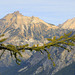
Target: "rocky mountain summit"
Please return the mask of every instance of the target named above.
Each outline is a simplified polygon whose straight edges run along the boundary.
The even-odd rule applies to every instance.
[[[51,37],[56,36],[56,38],[57,38],[64,34],[64,33],[68,33],[73,30],[69,30],[72,29],[74,30],[75,28],[74,22],[75,18],[66,21],[66,22],[59,26],[56,26],[45,22],[37,17],[32,16],[32,17],[23,16],[19,11],[12,13],[11,13],[7,15],[1,19],[0,20],[0,34],[5,34],[5,36],[3,36],[8,38],[7,41],[3,42],[6,44],[11,44],[18,45],[29,44],[30,46],[34,44],[38,44],[37,43],[41,45],[45,42],[47,43],[46,37],[47,38],[53,38]],[[3,75],[14,75],[12,74],[17,75],[53,75],[61,69],[73,63],[74,61],[75,63],[75,47],[73,47],[73,49],[70,53],[60,48],[51,47],[50,50],[49,48],[52,57],[56,65],[54,68],[50,60],[47,59],[47,55],[46,54],[42,55],[40,54],[42,53],[36,52],[31,52],[33,53],[26,51],[23,55],[24,58],[22,59],[23,63],[19,66],[14,64],[14,59],[11,59],[10,55],[8,54],[10,53],[5,52],[5,53],[0,61],[0,73]],[[75,31],[73,31],[72,35],[75,34]],[[67,47],[69,48],[68,45]],[[7,62],[9,63],[6,63]]]
[[[75,31],[75,18],[71,18],[73,19],[69,19],[62,24],[59,25],[60,28],[67,29],[74,29]]]
[[[42,45],[44,41],[47,42],[44,40],[46,40],[45,38],[54,36],[56,34],[55,30],[59,28],[58,27],[51,24],[49,24],[45,22],[37,17],[32,16],[32,17],[23,16],[20,12],[19,14],[19,11],[16,12],[8,14],[4,17],[1,19],[0,20],[0,34],[5,34],[4,38],[8,37],[6,38],[9,38],[3,43],[8,44],[21,45],[25,44],[29,44],[31,47],[31,45],[35,44],[39,43],[38,44]],[[2,58],[0,62],[0,65],[3,66],[2,64],[6,65],[7,66],[12,64],[12,59],[9,59],[10,57],[8,52],[6,52],[4,56]],[[26,51],[28,52],[26,52],[23,54],[24,60],[29,59],[32,54],[33,53]],[[6,63],[4,63],[8,61],[9,60],[8,64]],[[58,30],[57,33],[58,35]],[[59,31],[61,31],[60,29]],[[64,32],[66,32],[65,30]]]
[[[8,36],[10,37],[11,41],[18,39],[22,38],[23,40],[23,38],[29,40],[27,39],[32,39],[30,38],[35,39],[44,39],[43,33],[44,34],[45,32],[46,34],[48,30],[49,31],[51,29],[57,29],[58,27],[51,24],[49,24],[45,22],[37,17],[32,16],[32,17],[23,16],[21,13],[20,14],[18,10],[17,12],[11,13],[5,16],[4,18],[0,19],[0,33],[2,34],[3,33]],[[39,38],[38,36],[39,34]],[[12,39],[13,37],[13,40]]]

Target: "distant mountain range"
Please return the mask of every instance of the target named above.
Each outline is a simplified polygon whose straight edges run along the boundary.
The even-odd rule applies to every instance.
[[[52,24],[47,23],[37,17],[32,16],[32,17],[23,16],[19,11],[15,11],[17,12],[11,13],[7,15],[1,19],[0,20],[0,34],[5,34],[4,38],[5,37],[8,37],[7,41],[3,42],[6,44],[22,45],[28,43],[30,46],[34,44],[38,44],[37,43],[41,45],[45,42],[47,43],[46,37],[47,38],[52,38],[54,36],[59,37],[65,33],[70,33],[68,32],[73,31],[72,34],[72,35],[75,34],[75,18],[67,20],[67,21],[60,25],[56,26]],[[0,71],[1,75],[14,75],[12,74],[17,75],[53,75],[61,69],[65,67],[70,65],[73,62],[75,62],[75,52],[75,47],[73,47],[74,49],[74,50],[73,50],[69,53],[66,51],[60,48],[50,48],[50,53],[53,55],[51,55],[53,58],[56,64],[56,67],[53,67],[51,61],[47,59],[47,58],[46,54],[42,55],[41,54],[41,53],[36,52],[32,52],[32,53],[28,51],[27,51],[24,53],[23,54],[24,58],[23,59],[22,58],[23,62],[20,66],[16,66],[13,58],[11,58],[8,52],[5,53],[0,61]],[[11,67],[11,71],[10,69]]]
[[[67,29],[68,30],[68,29],[75,29],[75,25],[74,24],[75,24],[75,18],[67,20],[66,22],[58,26],[55,26],[55,25],[44,22],[43,20],[39,19],[38,17],[34,17],[33,15],[32,17],[23,16],[21,13],[19,13],[19,11],[16,11],[17,12],[11,13],[2,18],[2,19],[0,19],[0,34],[5,34],[5,37],[10,37],[10,38],[8,38],[8,40],[7,40],[8,43],[12,43],[13,42],[13,44],[15,44],[16,45],[17,44],[17,45],[23,44],[24,42],[29,43],[29,41],[33,41],[34,42],[34,40],[41,40],[42,41],[45,40],[45,38],[51,38],[53,36],[57,34],[57,35],[62,35],[63,33],[66,33],[66,30],[63,30],[63,29]],[[62,31],[61,31],[61,28],[63,28]],[[63,33],[62,32],[63,31]],[[16,40],[14,41],[14,40]],[[30,40],[28,41],[28,40]],[[55,31],[56,31],[56,32]],[[61,31],[61,32],[60,32]],[[60,33],[59,33],[60,32]],[[17,43],[18,42],[18,43]]]

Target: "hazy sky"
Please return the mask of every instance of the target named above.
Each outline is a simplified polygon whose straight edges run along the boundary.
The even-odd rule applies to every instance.
[[[38,17],[46,22],[51,23],[56,25],[61,24],[67,20],[67,19],[71,19],[71,18],[75,17],[75,0],[0,0],[0,19],[5,16],[5,15],[9,13],[13,13],[15,11],[20,11],[20,13],[21,13],[25,16],[34,16]]]

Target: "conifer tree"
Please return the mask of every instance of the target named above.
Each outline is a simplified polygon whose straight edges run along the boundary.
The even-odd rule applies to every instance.
[[[37,44],[37,46],[36,45],[33,45],[33,46],[29,47],[29,45],[27,44],[26,45],[17,46],[9,44],[8,45],[3,44],[4,41],[8,39],[6,38],[0,40],[0,50],[4,52],[1,53],[0,58],[1,58],[5,51],[9,51],[10,52],[11,57],[14,56],[15,60],[17,64],[20,65],[21,60],[18,58],[18,54],[19,56],[22,57],[22,53],[21,52],[25,52],[25,50],[30,50],[30,51],[33,51],[33,50],[41,52],[43,55],[45,51],[47,53],[48,59],[50,59],[53,62],[53,66],[55,66],[55,63],[53,62],[53,59],[51,58],[51,55],[48,49],[51,47],[57,47],[57,48],[59,47],[64,49],[67,50],[69,52],[71,51],[72,47],[71,47],[71,49],[66,48],[65,46],[75,46],[74,42],[75,42],[75,35],[70,36],[72,34],[72,32],[69,33],[67,34],[65,34],[64,35],[59,37],[59,38],[56,38],[56,36],[53,37],[53,39],[47,38],[48,41],[50,42],[43,44],[43,46],[39,46],[39,44]],[[0,37],[4,36],[4,34],[3,35],[0,35]],[[64,45],[66,45],[64,46]]]

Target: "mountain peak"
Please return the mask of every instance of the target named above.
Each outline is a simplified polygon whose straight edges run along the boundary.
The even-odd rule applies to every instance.
[[[71,19],[69,19],[62,24],[59,25],[60,28],[67,29],[75,29],[75,17]]]
[[[12,14],[17,16],[18,15],[23,15],[18,11],[16,11],[13,13]]]
[[[15,17],[22,16],[24,16],[18,11],[13,12],[15,13],[10,13],[8,14],[4,17],[2,18],[5,19],[8,21]]]
[[[25,24],[26,28],[28,26],[34,26],[34,25],[38,27],[39,26],[42,24],[43,25],[47,26],[49,30],[49,28],[55,28],[53,29],[58,28],[57,26],[53,26],[45,22],[39,18],[34,16],[30,17],[26,16],[23,16],[19,11],[15,11],[15,12],[7,14],[4,18],[2,18],[3,21],[6,25],[7,23],[10,24],[9,26],[13,24],[13,27],[14,25],[17,29],[18,27],[16,26],[20,26],[19,27],[23,25],[24,26]]]
[[[0,25],[4,27],[2,28],[1,26],[1,30],[2,29],[4,29],[0,32],[3,33],[1,32],[6,33],[7,32],[8,34],[8,30],[10,34],[10,32],[14,34],[17,33],[19,35],[23,36],[24,38],[28,38],[32,37],[33,39],[35,32],[38,32],[39,36],[41,32],[42,34],[44,30],[44,32],[45,32],[51,29],[57,29],[58,27],[57,26],[53,26],[45,22],[39,18],[37,17],[31,16],[33,17],[24,16],[20,13],[18,12],[20,11],[15,11],[17,12],[11,13],[7,15],[3,18],[0,20],[0,21],[2,24]],[[43,37],[42,35],[41,38]]]
[[[19,14],[19,11],[15,11],[14,14]]]

